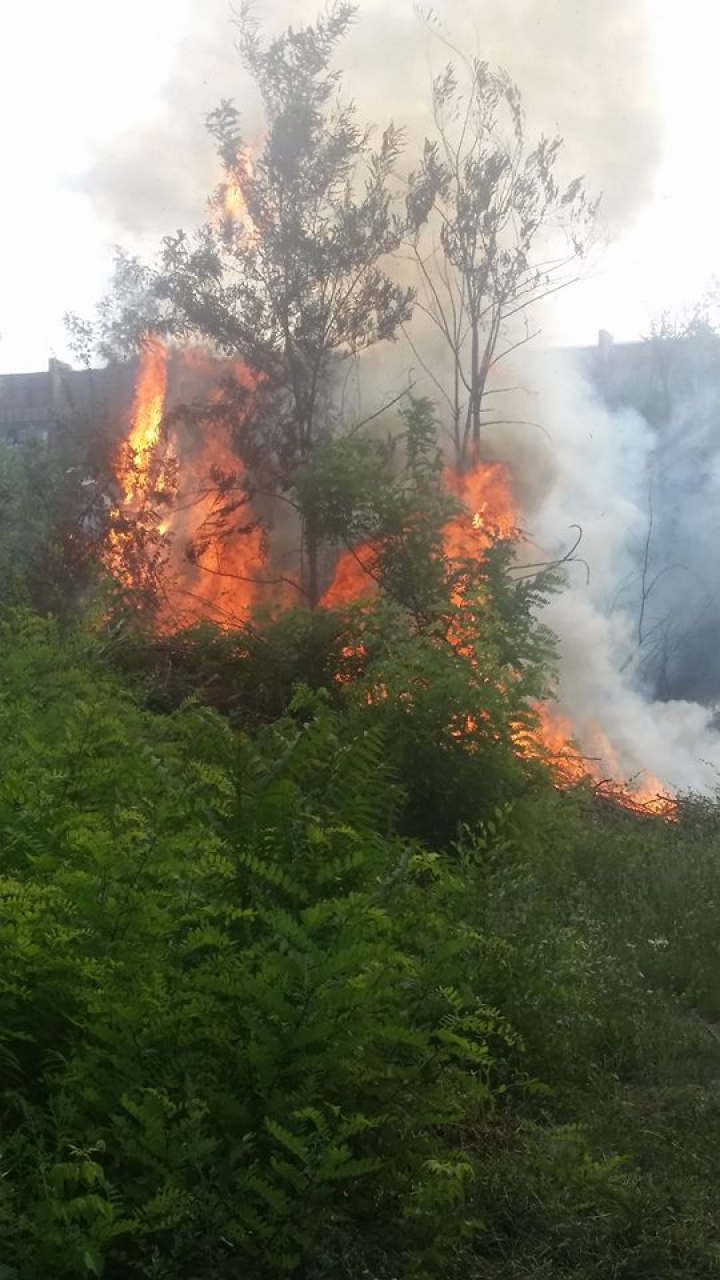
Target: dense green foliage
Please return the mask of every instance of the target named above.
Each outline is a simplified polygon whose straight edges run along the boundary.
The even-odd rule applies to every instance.
[[[717,907],[720,879],[714,807],[688,802],[677,825],[597,809],[588,796],[559,794],[537,773],[471,831],[431,848],[410,836],[393,717],[362,716],[358,707],[299,686],[282,714],[247,731],[198,701],[152,712],[107,668],[108,642],[58,637],[52,625],[22,613],[5,621],[1,639],[0,926],[1,1276],[14,1277],[327,1277],[719,1276],[717,1231],[718,1107],[708,1080],[718,1069]],[[476,787],[482,791],[484,764],[468,749]]]
[[[445,491],[435,412],[426,400],[409,401],[401,435],[383,442],[354,425],[337,431],[331,380],[339,359],[394,335],[409,313],[412,293],[393,284],[382,265],[404,236],[388,193],[400,141],[390,128],[373,156],[352,107],[338,102],[331,56],[354,11],[341,1],[316,23],[262,46],[246,6],[240,8],[241,53],[265,104],[269,131],[251,170],[232,105],[211,117],[228,180],[242,191],[251,221],[216,217],[197,237],[168,240],[159,277],[125,259],[126,307],[105,317],[120,346],[147,328],[204,337],[265,376],[235,403],[234,432],[248,481],[236,502],[225,479],[228,523],[260,491],[289,498],[303,528],[305,600],[319,603],[325,552],[362,550],[369,592],[349,608],[292,610],[223,632],[206,625],[173,634],[139,630],[140,601],[113,591],[90,618],[86,590],[101,574],[98,547],[113,504],[88,453],[70,465],[59,448],[0,452],[0,1280],[132,1280],[683,1280],[720,1277],[720,931],[720,813],[714,802],[685,798],[673,823],[621,811],[581,787],[558,791],[542,759],[521,757],[516,740],[552,683],[553,640],[538,618],[554,575],[519,575],[511,546],[481,533],[450,560],[443,532],[456,506]],[[441,248],[464,282],[458,326],[445,333],[457,373],[452,425],[458,463],[476,458],[485,380],[509,305],[548,283],[528,259],[533,239],[557,205],[586,212],[579,183],[561,195],[552,176],[557,143],[542,143],[521,165],[522,127],[516,90],[472,63],[480,128],[447,166],[430,144],[410,187],[409,216],[417,233],[434,210],[455,209]],[[133,581],[162,566],[166,547],[154,511],[128,520]],[[492,120],[503,96],[515,123],[514,161],[498,150]],[[457,99],[451,70],[434,91],[441,106]],[[500,242],[505,224],[518,233],[513,253]]]

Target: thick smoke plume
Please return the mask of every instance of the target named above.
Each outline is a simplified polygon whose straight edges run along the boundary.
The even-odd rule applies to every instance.
[[[346,91],[356,99],[364,118],[382,127],[390,119],[407,130],[408,156],[413,154],[429,126],[429,81],[451,54],[442,42],[443,33],[460,49],[506,68],[521,87],[533,133],[564,136],[568,174],[585,173],[594,191],[602,191],[604,226],[614,234],[647,198],[660,147],[659,124],[652,107],[653,90],[648,52],[649,43],[643,0],[508,0],[459,5],[456,0],[438,0],[428,22],[422,19],[413,0],[361,0],[358,19],[341,52]],[[237,58],[230,0],[196,0],[193,27],[165,90],[163,115],[117,139],[111,151],[99,156],[86,181],[98,208],[117,231],[156,234],[197,223],[217,174],[213,148],[204,127],[204,117],[224,97],[234,98],[243,111],[249,139],[262,128],[258,107]],[[268,34],[313,18],[320,8],[316,0],[269,0],[256,9]]]
[[[720,390],[718,384],[720,351],[714,349],[710,368],[704,359],[697,381],[676,395],[668,417],[657,430],[656,446],[647,478],[646,562],[645,583],[647,605],[643,619],[643,670],[648,686],[663,696],[693,698],[707,705],[720,702],[720,583],[717,570],[720,535],[720,458],[717,429],[720,418]]]
[[[710,447],[708,409],[703,417],[689,400],[665,428],[652,429],[640,414],[629,408],[607,408],[571,353],[545,352],[526,358],[512,373],[524,389],[515,393],[512,409],[526,425],[494,430],[490,452],[510,463],[536,551],[560,559],[574,543],[576,525],[583,531],[575,559],[566,565],[567,588],[549,602],[545,618],[560,639],[559,699],[586,754],[595,755],[627,779],[648,770],[671,788],[714,791],[720,782],[720,738],[712,728],[712,707],[679,697],[657,697],[665,634],[678,640],[669,653],[676,673],[687,664],[682,656],[689,651],[697,659],[707,647],[707,633],[696,623],[718,619],[718,608],[702,609],[708,590],[701,571],[712,566],[711,549],[714,527],[712,496],[718,482],[717,448]],[[700,435],[705,458],[715,458],[714,464],[698,468]],[[708,689],[714,662],[704,668]]]

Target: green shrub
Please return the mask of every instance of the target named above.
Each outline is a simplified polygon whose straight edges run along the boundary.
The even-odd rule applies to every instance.
[[[88,637],[59,636],[51,623],[18,613],[0,631],[0,1212],[3,1279],[124,1277],[392,1280],[615,1276],[627,1280],[720,1276],[716,1231],[720,1114],[712,1098],[720,1051],[711,1025],[667,1001],[680,992],[711,1010],[716,957],[717,811],[689,800],[674,825],[598,808],[585,793],[557,793],[541,771],[517,774],[512,801],[495,805],[514,777],[501,746],[493,774],[479,738],[447,746],[432,740],[433,695],[420,679],[417,703],[367,702],[353,689],[298,686],[279,717],[227,718],[194,698],[166,713],[151,712],[105,665],[107,650]],[[451,839],[448,806],[440,850],[411,837],[407,792],[417,754],[407,728],[427,724],[427,789],[475,788],[465,809],[485,817]],[[390,629],[382,677],[429,670],[428,648]]]
[[[208,712],[189,708],[165,720],[140,711],[107,676],[80,667],[38,623],[23,622],[0,675],[6,730],[0,800],[3,828],[1,959],[5,1016],[3,1023],[4,1202],[12,1264],[22,1277],[55,1274],[231,1275],[251,1264],[253,1275],[329,1275],[392,1249],[395,1259],[453,1251],[458,1233],[459,1202],[473,1163],[451,1137],[454,1126],[492,1106],[492,1066],[515,1038],[505,1019],[486,1003],[477,981],[483,941],[456,913],[460,887],[451,862],[391,835],[395,794],[387,784],[377,733],[344,743],[332,714],[319,706],[304,728],[289,720],[273,727],[256,745],[238,741]]]

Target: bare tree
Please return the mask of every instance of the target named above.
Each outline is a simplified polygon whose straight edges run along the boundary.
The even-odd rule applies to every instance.
[[[455,52],[462,74],[451,61],[432,83],[434,137],[426,138],[419,167],[410,177],[407,201],[410,251],[418,269],[421,288],[417,305],[440,336],[452,359],[449,386],[425,357],[411,331],[408,336],[416,355],[450,409],[456,466],[462,470],[472,463],[478,454],[490,371],[500,360],[532,337],[528,316],[529,308],[577,278],[579,265],[589,245],[597,204],[588,200],[581,177],[560,188],[554,174],[562,140],[542,137],[532,148],[528,146],[521,95],[506,73]]]

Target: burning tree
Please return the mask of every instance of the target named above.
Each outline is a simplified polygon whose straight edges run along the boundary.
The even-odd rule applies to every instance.
[[[241,474],[222,474],[206,535],[187,545],[194,563],[203,568],[203,551],[257,522],[258,503],[279,500],[301,528],[300,591],[312,608],[319,602],[323,586],[320,554],[325,536],[311,468],[325,472],[332,453],[324,446],[338,436],[341,362],[408,328],[414,292],[391,281],[383,264],[410,239],[424,295],[420,305],[439,328],[451,354],[453,389],[448,394],[441,373],[429,370],[451,409],[456,471],[477,462],[483,404],[489,370],[505,353],[497,347],[511,317],[558,285],[582,251],[582,231],[593,215],[578,180],[561,192],[553,176],[559,142],[543,140],[528,155],[519,93],[506,77],[477,62],[468,65],[472,90],[465,101],[452,66],[433,85],[433,103],[439,141],[426,143],[421,168],[411,176],[403,220],[394,212],[390,185],[400,150],[400,136],[391,125],[375,151],[353,107],[337,98],[339,76],[330,63],[354,16],[354,5],[337,0],[314,25],[288,31],[264,47],[247,5],[239,13],[239,51],[265,105],[265,140],[251,148],[234,105],[225,100],[207,120],[224,169],[204,226],[192,236],[179,232],[166,240],[159,265],[150,272],[129,258],[121,259],[119,283],[129,305],[105,311],[105,325],[126,349],[135,326],[207,343],[243,373],[228,381],[223,403],[212,408],[215,423],[224,411]],[[558,219],[574,234],[569,257],[539,263],[536,252]],[[514,141],[508,144],[499,133],[502,110],[510,117]],[[236,513],[251,501],[252,519],[237,524]],[[428,248],[437,231],[440,244]]]
[[[205,226],[193,237],[181,232],[167,240],[151,292],[165,305],[165,328],[174,335],[205,340],[226,357],[242,360],[257,375],[251,413],[245,414],[234,441],[245,469],[245,486],[252,491],[281,497],[297,511],[302,523],[302,590],[311,608],[318,604],[321,588],[319,569],[320,535],[313,516],[297,502],[296,477],[309,462],[320,439],[333,431],[331,382],[341,360],[394,336],[411,314],[412,291],[393,283],[381,264],[400,244],[404,228],[392,209],[388,185],[400,150],[400,135],[390,125],[373,151],[368,131],[359,124],[354,106],[336,98],[339,74],[331,69],[331,57],[353,18],[353,5],[338,1],[312,26],[289,30],[265,47],[246,6],[238,19],[240,55],[261,94],[267,122],[265,139],[251,155],[237,109],[227,100],[209,117],[208,126],[217,143],[224,173]]]
[[[263,44],[247,8],[241,9],[239,51],[264,103],[267,127],[263,142],[251,149],[234,105],[224,101],[208,120],[224,169],[204,226],[191,237],[181,231],[166,240],[159,264],[149,272],[127,258],[120,263],[129,306],[105,312],[109,328],[126,348],[130,339],[156,331],[184,345],[201,340],[231,371],[221,404],[205,405],[195,425],[210,426],[203,459],[215,491],[194,494],[206,513],[203,531],[187,540],[187,562],[206,570],[202,553],[243,540],[252,554],[241,557],[240,573],[216,563],[209,573],[252,584],[241,609],[255,608],[254,591],[266,563],[259,504],[285,502],[303,536],[298,586],[310,607],[365,601],[378,588],[400,612],[375,615],[381,632],[388,617],[407,640],[412,689],[398,686],[404,714],[416,707],[428,744],[441,743],[445,758],[488,752],[511,759],[543,754],[548,732],[535,723],[528,706],[547,695],[553,642],[536,617],[542,596],[556,584],[547,566],[526,565],[518,581],[511,575],[520,522],[508,474],[478,456],[489,369],[508,352],[499,347],[514,316],[572,277],[594,213],[578,179],[562,191],[553,176],[560,143],[543,139],[528,154],[519,94],[508,79],[479,62],[468,63],[472,90],[465,101],[452,66],[435,82],[433,98],[439,141],[426,143],[421,169],[409,181],[405,219],[393,210],[391,183],[400,152],[400,135],[390,126],[375,151],[352,106],[339,101],[332,58],[354,15],[353,5],[337,1],[317,22]],[[362,423],[340,432],[341,362],[407,329],[415,296],[390,278],[383,265],[409,238],[425,292],[424,308],[451,351],[454,469],[446,467],[437,443],[432,405],[415,400],[394,447],[360,434]],[[370,706],[392,682],[379,674],[386,657],[383,637],[376,646],[349,637],[341,656],[349,661],[348,678],[369,675]],[[346,544],[331,588],[324,594],[321,548]],[[124,485],[131,500],[165,494],[149,465],[141,470],[152,483]],[[559,223],[571,234],[568,253],[555,259],[542,256]],[[234,448],[229,471],[216,429],[224,414]],[[217,601],[204,592],[205,617],[218,618]],[[512,142],[501,137],[501,116],[508,113]],[[187,532],[174,509],[172,537]],[[573,779],[588,772],[574,752]],[[271,605],[282,609],[290,602],[277,593]],[[220,620],[237,625],[237,609]],[[274,575],[263,586],[289,581]],[[427,247],[436,228],[440,243]]]
[[[458,55],[465,82],[452,62],[432,82],[432,101],[435,137],[426,139],[419,167],[410,177],[407,201],[410,248],[421,281],[417,306],[438,333],[449,356],[449,381],[423,356],[412,334],[408,335],[416,355],[450,411],[456,468],[461,471],[477,460],[489,374],[495,364],[532,336],[526,314],[530,307],[577,278],[578,265],[586,251],[598,202],[589,202],[580,177],[561,188],[554,174],[562,140],[543,138],[529,148],[520,92],[504,71],[492,71],[486,62]],[[525,322],[518,340],[517,319]]]

